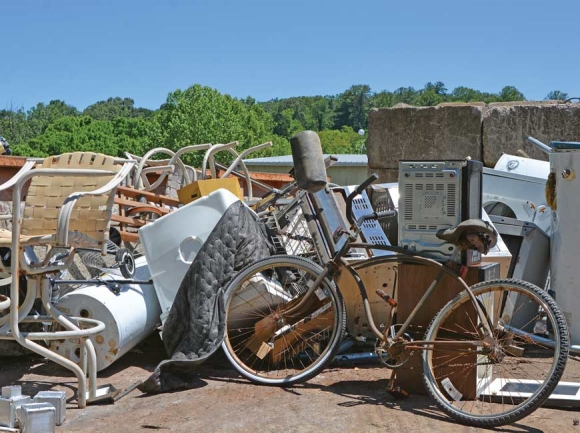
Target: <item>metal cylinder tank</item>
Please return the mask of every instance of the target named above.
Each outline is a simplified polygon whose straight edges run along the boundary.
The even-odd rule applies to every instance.
[[[82,287],[62,297],[55,306],[61,311],[75,317],[86,317],[96,319],[105,323],[106,327],[102,332],[90,337],[95,347],[97,358],[97,370],[101,371],[116,361],[153,332],[160,323],[160,318],[161,311],[153,284],[123,284],[116,287],[91,284]],[[70,339],[66,340],[53,341],[50,346],[52,350],[77,363],[80,361],[80,345],[78,340]],[[145,257],[140,257],[135,260],[136,269],[135,280],[145,281],[151,279]],[[99,278],[105,281],[110,280],[122,280],[123,278],[107,274]]]

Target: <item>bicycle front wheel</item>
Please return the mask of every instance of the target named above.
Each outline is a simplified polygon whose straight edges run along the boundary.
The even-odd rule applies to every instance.
[[[528,415],[540,406],[549,396],[556,386],[564,371],[569,348],[567,325],[560,309],[546,291],[524,281],[508,279],[485,282],[470,287],[472,292],[484,314],[483,320],[477,313],[474,304],[466,291],[447,304],[433,320],[426,334],[426,340],[440,342],[423,352],[424,383],[428,392],[444,412],[461,423],[478,427],[494,427],[514,422]],[[482,341],[480,337],[484,321],[489,324],[493,334]],[[477,344],[468,343],[481,341]]]
[[[288,386],[308,380],[318,374],[337,353],[346,325],[345,306],[340,294],[332,281],[327,278],[309,295],[305,295],[323,270],[310,260],[293,256],[273,256],[248,266],[236,276],[227,289],[226,314],[226,335],[222,346],[226,355],[238,372],[253,382],[266,385]]]

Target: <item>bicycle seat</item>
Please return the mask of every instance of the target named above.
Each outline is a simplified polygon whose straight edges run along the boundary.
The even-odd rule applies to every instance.
[[[489,222],[478,219],[469,219],[454,227],[439,230],[436,235],[438,238],[456,245],[461,249],[475,249],[483,254],[487,254],[489,250],[495,246],[497,242],[497,231]]]

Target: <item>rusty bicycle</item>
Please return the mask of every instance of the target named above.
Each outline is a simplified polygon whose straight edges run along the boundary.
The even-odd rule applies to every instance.
[[[412,352],[421,353],[423,382],[427,391],[444,413],[463,424],[481,427],[494,427],[514,422],[528,415],[544,402],[555,388],[564,371],[569,348],[567,325],[561,310],[546,291],[524,281],[512,279],[492,280],[468,286],[455,269],[432,259],[411,253],[399,247],[362,243],[358,236],[366,220],[395,215],[393,211],[373,212],[355,219],[352,212],[353,200],[377,179],[375,174],[346,197],[346,216],[351,227],[329,227],[326,211],[317,206],[313,191],[300,191],[294,200],[311,209],[308,220],[320,228],[313,241],[333,245],[333,254],[320,263],[298,255],[276,255],[250,265],[238,273],[226,290],[226,334],[222,346],[228,358],[240,374],[259,385],[291,386],[308,380],[320,373],[339,351],[344,337],[349,334],[345,304],[338,281],[346,274],[356,281],[362,306],[375,341],[374,350],[383,364],[392,370],[406,364]],[[386,293],[382,286],[377,288],[389,313],[387,323],[376,324],[369,303],[367,288],[359,274],[362,267],[386,263],[414,263],[436,269],[436,276],[408,317],[401,323],[395,323],[397,306],[394,292]],[[441,238],[464,249],[476,249],[484,253],[495,244],[497,234],[492,226],[480,220],[469,220],[438,234]],[[462,290],[435,315],[422,338],[413,338],[407,332],[418,311],[435,296],[445,275],[458,282]],[[368,258],[353,265],[349,259],[349,252],[360,248],[390,250],[392,255]],[[330,194],[328,189],[317,194]]]

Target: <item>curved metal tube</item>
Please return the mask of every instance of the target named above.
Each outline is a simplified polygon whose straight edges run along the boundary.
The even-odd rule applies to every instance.
[[[234,160],[230,165],[226,171],[220,178],[227,178],[234,170],[237,165],[240,164],[246,176],[246,181],[248,196],[248,201],[252,200],[253,196],[253,191],[252,180],[248,169],[243,160],[244,157],[249,154],[254,152],[268,147],[272,147],[272,142],[268,142],[249,148],[240,153]],[[230,151],[236,152],[230,149]]]
[[[209,162],[212,179],[216,179],[216,172],[214,160],[214,154],[221,150],[230,149],[238,145],[238,140],[230,143],[224,144],[218,144],[214,145],[205,153],[204,158],[202,164],[202,178],[204,181],[207,177],[206,169],[207,171],[208,162]]]
[[[33,307],[36,297],[36,289],[30,286],[37,283],[35,279],[30,279],[28,282],[28,289],[24,300],[22,304],[18,309],[18,321],[21,322],[29,314]],[[0,334],[4,332],[3,327],[8,324],[10,319],[10,315],[6,315],[0,318]]]
[[[145,188],[146,186],[140,184],[141,177],[141,173],[145,165],[148,161],[151,156],[157,153],[165,154],[172,157],[176,154],[172,150],[165,148],[154,148],[147,152],[140,160],[134,175],[133,182],[133,186],[138,189]],[[166,175],[164,171],[161,176]],[[167,160],[164,160],[163,163]]]
[[[248,200],[251,200],[253,197],[253,189],[252,185],[251,178],[249,171],[242,159],[240,163],[245,174],[246,178],[246,182],[248,190]],[[233,149],[228,149],[237,159],[238,155],[237,152]]]
[[[177,158],[178,164],[182,169],[184,176],[184,181],[185,185],[189,184],[193,181],[197,181],[197,171],[193,167],[193,174],[194,178],[192,181],[189,177],[186,166],[183,163],[180,158],[183,154],[190,152],[210,149],[212,146],[209,142],[204,144],[186,146],[177,151],[173,158],[172,156],[171,163]]]
[[[2,295],[0,295],[0,311],[3,311],[9,308],[11,304],[11,301],[9,297]],[[1,280],[0,282],[3,281],[5,280]]]
[[[249,148],[241,152],[235,160],[231,163],[229,167],[226,171],[221,177],[224,178],[229,176],[235,168],[245,156],[256,151],[261,150],[268,147],[272,147],[272,142],[267,142],[262,144]]]

